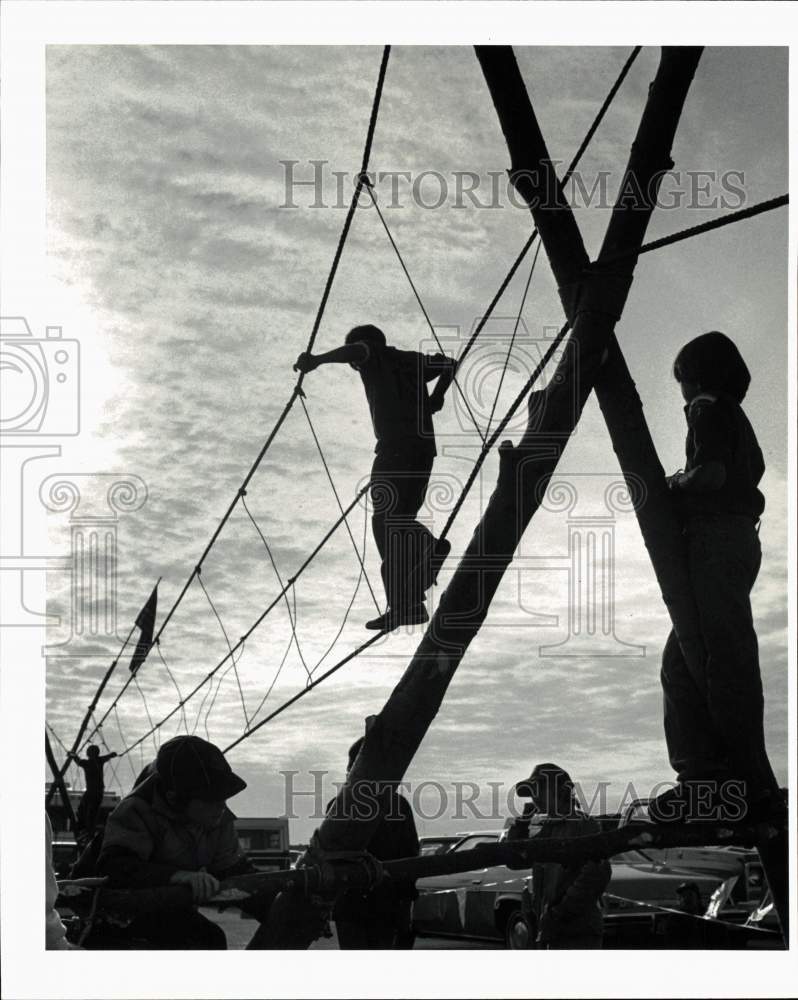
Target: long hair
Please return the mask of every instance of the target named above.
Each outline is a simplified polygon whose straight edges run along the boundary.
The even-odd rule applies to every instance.
[[[347,345],[358,342],[365,342],[368,346],[383,347],[386,345],[386,337],[382,330],[375,326],[370,324],[355,327],[349,331],[345,338],[345,342]]]
[[[673,374],[678,382],[687,381],[697,383],[703,390],[727,393],[739,403],[743,401],[751,381],[750,372],[737,347],[731,339],[720,331],[712,331],[694,338],[679,351],[673,366]]]

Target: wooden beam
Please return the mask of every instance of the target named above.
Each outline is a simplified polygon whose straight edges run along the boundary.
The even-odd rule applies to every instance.
[[[500,468],[496,488],[413,659],[369,731],[332,811],[314,834],[313,844],[324,852],[365,849],[380,817],[361,818],[357,813],[357,790],[361,783],[400,781],[439,709],[451,679],[486,616],[492,600],[525,529],[541,501],[546,484],[577,421],[600,368],[629,287],[636,259],[625,260],[613,276],[583,282],[576,266],[570,269],[574,281],[580,280],[580,299],[568,308],[573,316],[572,340],[579,351],[567,350],[542,400],[537,394],[526,433],[517,447],[507,440],[500,446]],[[628,167],[637,171],[644,189],[656,171],[670,166],[670,148],[699,54],[693,49],[665,49],[644,111]],[[613,212],[603,249],[608,253],[640,247],[654,203],[644,206],[619,203]],[[575,229],[556,196],[551,217],[543,207],[539,213],[554,254],[567,265]],[[291,922],[292,894],[282,894],[272,912],[274,929],[284,947],[307,947],[317,932],[296,920],[287,934],[277,928],[280,921]],[[538,128],[531,151],[530,174],[522,184],[545,184],[551,162]],[[511,50],[490,50],[500,80],[512,79]],[[560,245],[556,218],[567,233]]]

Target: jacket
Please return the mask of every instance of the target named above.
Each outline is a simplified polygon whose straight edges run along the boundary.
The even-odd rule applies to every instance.
[[[611,878],[611,866],[605,858],[568,866],[547,862],[534,865],[532,871],[532,908],[538,927],[542,929],[542,939],[546,942],[595,935],[601,937],[603,926],[603,917],[600,900]],[[582,814],[569,817],[547,819],[541,824],[536,838],[566,839],[600,834],[600,827],[596,821]],[[508,832],[508,839],[524,839],[529,835],[518,821]]]
[[[234,824],[234,814],[226,808],[218,825],[209,829],[190,824],[177,812],[171,808],[159,792],[155,778],[148,778],[125,797],[107,819],[98,862],[98,874],[109,876],[114,887],[148,888],[166,885],[176,871],[197,871],[204,869],[218,878],[257,870],[246,859],[241,850]]]

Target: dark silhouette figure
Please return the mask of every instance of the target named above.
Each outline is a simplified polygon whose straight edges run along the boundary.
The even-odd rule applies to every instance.
[[[704,949],[708,944],[706,931],[707,923],[701,919],[705,911],[698,885],[690,880],[677,886],[678,909],[684,916],[673,912],[666,918],[664,928],[666,948],[683,950]]]
[[[375,455],[371,476],[372,524],[375,541],[382,561],[381,571],[388,607],[386,613],[368,622],[366,628],[389,631],[402,625],[423,623],[429,619],[423,603],[424,593],[435,580],[439,568],[451,548],[447,541],[436,542],[431,532],[416,519],[427,490],[436,451],[432,414],[442,408],[445,393],[454,378],[455,361],[441,354],[425,355],[388,346],[383,332],[373,325],[354,327],[347,335],[343,346],[321,355],[302,353],[293,368],[306,374],[323,364],[348,364],[360,374],[368,402],[376,440]],[[427,382],[439,379],[431,395],[427,390]]]
[[[752,377],[734,342],[720,332],[709,332],[690,341],[678,354],[673,371],[686,403],[684,409],[688,427],[685,468],[667,479],[683,524],[692,590],[697,606],[705,654],[699,669],[688,665],[672,630],[663,651],[661,676],[664,695],[665,734],[671,763],[677,773],[678,785],[652,802],[650,816],[661,822],[695,819],[742,820],[770,819],[787,812],[766,752],[763,717],[764,699],[750,596],[762,559],[757,524],[766,504],[758,486],[766,467],[757,438],[741,406]]]
[[[611,878],[611,866],[606,860],[589,860],[565,866],[555,862],[544,862],[533,865],[531,895],[528,918],[536,935],[536,947],[542,950],[573,949],[598,949],[602,948],[603,924],[601,898]],[[536,812],[545,816],[535,837],[561,839],[595,835],[600,832],[600,824],[580,811],[575,800],[572,780],[566,771],[555,763],[547,762],[536,765],[529,777],[516,784],[516,794],[532,800],[508,830],[508,840],[529,838],[529,821]]]
[[[397,881],[387,880],[367,893],[356,889],[345,890],[337,899],[333,912],[340,948],[344,950],[371,949],[409,949],[413,947],[412,916],[412,903],[417,895],[414,881]],[[379,805],[381,818],[366,848],[371,855],[381,861],[418,856],[419,844],[412,809],[406,799],[391,786],[382,786],[377,795],[367,795],[366,800]],[[363,743],[362,737],[349,750],[348,771],[351,769]],[[334,800],[328,806],[328,811],[334,804]]]
[[[116,752],[110,752],[105,755],[101,755],[98,746],[91,744],[87,749],[87,756],[84,760],[72,752],[68,755],[84,773],[85,790],[77,809],[76,818],[77,824],[76,839],[88,840],[94,832],[105,789],[104,782],[104,766],[107,761],[117,756]]]

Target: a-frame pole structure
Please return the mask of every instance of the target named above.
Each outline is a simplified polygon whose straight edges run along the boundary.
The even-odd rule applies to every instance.
[[[371,728],[333,808],[314,835],[314,847],[321,852],[365,849],[380,816],[357,811],[357,787],[363,783],[400,781],[440,707],[452,677],[485,618],[494,595],[527,526],[541,502],[547,480],[554,471],[600,371],[632,279],[636,258],[632,255],[619,262],[611,278],[582,273],[582,264],[573,274],[580,287],[570,344],[544,394],[536,394],[528,428],[517,447],[507,440],[500,448],[500,468],[496,488],[413,659]],[[672,166],[670,150],[687,93],[700,56],[700,48],[664,48],[632,148],[626,173],[634,173],[642,191],[657,191],[662,174]],[[267,948],[305,948],[318,934],[300,915],[304,904],[295,892],[279,895],[271,910]],[[632,205],[620,199],[613,211],[601,253],[635,250],[642,244],[654,204]],[[565,200],[559,197],[560,206],[540,213],[545,232],[537,224],[548,253],[567,257],[566,246],[555,236],[560,224],[579,236],[572,215],[562,210]],[[530,165],[550,193],[561,189],[541,135]]]
[[[689,669],[697,668],[696,694],[702,690],[701,669],[704,652],[688,568],[686,546],[636,387],[614,333],[607,341],[607,354],[594,379],[594,389],[632,498],[642,482],[645,493],[634,506],[646,548]],[[528,180],[545,146],[534,111],[512,50],[504,47],[477,47],[477,53],[511,156],[511,181],[530,207],[552,267],[566,313],[572,324],[578,315],[585,290],[582,276],[588,273],[593,281],[606,282],[609,295],[616,277],[611,264],[602,266],[602,260],[624,250],[605,241],[596,264],[591,266],[569,205],[562,199],[551,212],[543,201],[545,192]],[[786,941],[788,912],[787,837],[785,831],[762,838],[759,848]],[[656,191],[638,185],[641,175],[632,155],[618,195],[632,204],[656,203]]]

